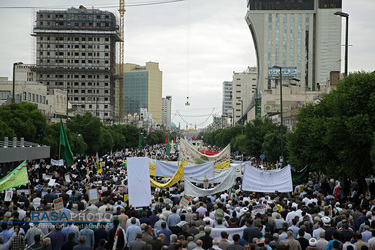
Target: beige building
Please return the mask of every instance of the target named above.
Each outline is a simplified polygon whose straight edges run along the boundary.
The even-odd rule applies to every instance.
[[[162,72],[159,68],[159,63],[151,62],[147,62],[145,66],[141,66],[136,64],[132,64],[128,63],[124,65],[124,72],[123,79],[124,83],[123,106],[123,112],[124,116],[129,114],[140,113],[141,108],[147,108],[148,112],[150,112],[156,124],[162,125]]]
[[[66,118],[67,98],[67,94],[66,90],[54,89],[48,93],[47,87],[43,84],[35,82],[35,73],[31,69],[35,66],[33,65],[25,64],[15,65],[15,102],[17,103],[24,102],[33,103],[47,118],[49,122],[59,122],[60,116],[64,119]],[[0,77],[0,105],[7,105],[12,102],[13,90],[13,80],[10,80],[6,77]],[[76,114],[71,110],[73,106],[69,103],[68,107],[69,111],[68,116],[72,117]]]
[[[248,108],[252,103],[255,98],[257,79],[257,67],[248,67],[245,71],[238,73],[233,71],[232,92],[232,106],[234,109],[234,124],[239,123],[243,124],[240,120],[242,116],[246,116],[246,112],[250,109]]]
[[[283,104],[283,124],[290,130],[294,130],[296,122],[295,116],[300,108],[308,103],[319,103],[320,98],[325,94],[330,92],[333,89],[335,89],[340,80],[340,72],[336,71],[330,73],[330,78],[324,83],[317,86],[317,91],[311,91],[304,87],[291,84],[283,84],[282,94]],[[270,118],[275,123],[280,123],[280,85],[277,85],[276,87],[263,92],[261,100],[261,118]],[[248,114],[248,121],[253,120],[255,116],[255,107],[253,107]]]

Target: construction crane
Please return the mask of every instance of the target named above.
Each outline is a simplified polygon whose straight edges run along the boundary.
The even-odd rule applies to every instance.
[[[123,75],[124,67],[124,38],[125,40],[124,33],[124,24],[125,4],[125,0],[119,0],[119,4],[120,24],[120,36],[121,40],[119,43],[119,93],[118,94],[119,102],[119,123],[123,123],[123,98],[124,92],[123,94],[124,88]]]

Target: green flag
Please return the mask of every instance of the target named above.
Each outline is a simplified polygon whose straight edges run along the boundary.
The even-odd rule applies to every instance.
[[[73,154],[70,147],[66,133],[61,119],[60,120],[60,136],[61,158],[64,159],[66,168],[67,167],[69,167],[73,161]]]
[[[6,176],[0,180],[0,191],[2,191],[10,188],[15,187],[26,184],[28,184],[29,180],[28,179],[28,175],[26,161],[24,161],[16,168]]]
[[[167,143],[167,156],[170,156],[170,144],[169,133],[167,137],[168,138]]]
[[[140,131],[139,133],[139,147],[141,151],[142,149],[142,139]]]

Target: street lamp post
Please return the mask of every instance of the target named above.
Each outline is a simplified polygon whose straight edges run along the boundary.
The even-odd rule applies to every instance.
[[[232,127],[234,127],[234,109],[232,106],[231,110],[232,108]]]
[[[18,65],[23,64],[23,62],[16,62],[14,63],[13,64],[13,87],[12,100],[13,105],[15,102],[15,66]]]
[[[66,123],[67,125],[68,117],[68,107],[69,93],[69,89],[72,89],[69,87],[67,87],[67,96],[66,100],[67,98],[66,103],[67,101],[66,106]]]
[[[348,74],[348,32],[349,18],[349,14],[344,12],[338,11],[333,14],[341,17],[345,17],[346,19],[346,29],[345,46],[345,76],[349,75]]]
[[[282,163],[284,159],[283,158],[283,109],[282,92],[282,67],[278,66],[273,66],[273,68],[278,68],[280,71],[280,84],[279,82],[280,89],[280,133],[281,151],[281,157],[280,155],[281,163]]]
[[[243,100],[239,100],[241,103],[241,117],[242,123],[241,121],[242,125],[244,125],[243,114]]]
[[[255,95],[254,106],[255,112],[254,121],[257,117],[257,101],[258,93],[258,89],[256,86],[255,88],[251,88],[255,90]]]

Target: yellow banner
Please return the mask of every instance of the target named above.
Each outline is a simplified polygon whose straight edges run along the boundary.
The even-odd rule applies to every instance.
[[[223,169],[228,169],[230,166],[230,160],[228,160],[226,161],[214,166],[215,169],[220,169],[218,170]]]
[[[155,176],[156,166],[156,165],[150,162],[149,161],[149,166],[150,176]]]
[[[102,164],[101,161],[97,170],[97,174],[102,174]]]
[[[182,165],[180,165],[173,177],[166,183],[161,183],[157,182],[151,178],[150,177],[151,185],[152,187],[163,188],[168,188],[172,186],[182,179],[184,176],[184,169]]]

